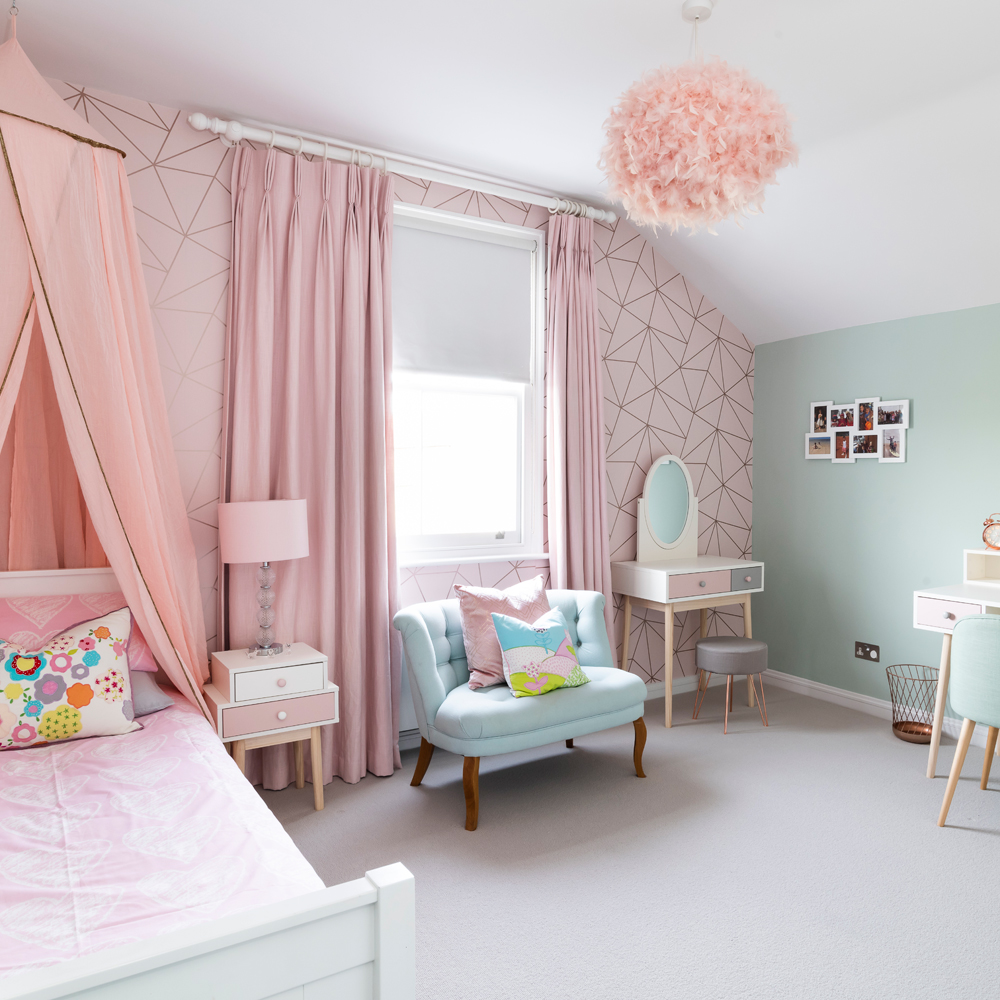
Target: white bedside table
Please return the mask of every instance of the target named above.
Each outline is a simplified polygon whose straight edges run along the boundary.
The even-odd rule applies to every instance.
[[[293,643],[281,655],[248,657],[245,649],[211,653],[211,683],[204,688],[204,697],[214,714],[217,731],[225,744],[232,744],[232,755],[240,770],[245,772],[245,753],[250,749],[287,743],[294,743],[296,788],[304,788],[303,740],[310,739],[315,809],[322,810],[324,806],[320,744],[321,726],[339,722],[339,687],[328,680],[327,657],[304,643]]]

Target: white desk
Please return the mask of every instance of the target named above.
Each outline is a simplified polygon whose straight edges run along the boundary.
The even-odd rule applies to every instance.
[[[707,608],[743,604],[745,636],[752,636],[750,601],[751,593],[762,592],[764,585],[764,564],[760,562],[736,560],[715,556],[700,556],[686,559],[651,562],[612,562],[612,590],[625,596],[622,669],[628,670],[631,611],[633,605],[663,612],[665,616],[664,645],[665,723],[668,728],[672,725],[674,630],[673,616],[675,612],[700,610],[700,633],[703,638],[707,633]],[[752,690],[748,682],[748,705],[754,705]]]
[[[914,591],[914,628],[942,633],[942,647],[939,676],[926,777],[932,779],[935,775],[949,681],[952,632],[956,621],[969,614],[1000,614],[1000,588],[994,583],[981,583],[973,581],[939,588]],[[976,556],[980,553],[966,551],[967,565],[969,554]]]

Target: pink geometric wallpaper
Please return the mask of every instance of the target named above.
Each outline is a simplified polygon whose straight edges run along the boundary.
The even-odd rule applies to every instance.
[[[219,496],[223,369],[231,229],[230,170],[231,153],[217,140],[190,129],[182,112],[55,81],[49,81],[72,108],[88,120],[110,143],[124,151],[171,426],[184,497],[195,544],[210,649],[217,648],[217,504]]]
[[[600,322],[605,366],[604,381],[609,519],[613,560],[634,560],[637,502],[652,460],[666,453],[678,454],[689,466],[699,500],[699,552],[749,558],[751,547],[752,476],[753,349],[745,337],[629,224],[621,220],[612,225],[595,224]],[[436,183],[396,177],[396,195],[399,200],[534,228],[545,228],[549,217],[547,209]],[[452,566],[408,567],[401,570],[400,604],[451,597],[454,582],[502,587],[538,574],[540,563],[503,562]],[[631,669],[649,682],[663,677],[663,614],[635,611],[632,620],[630,647],[634,652]],[[677,615],[675,673],[693,674],[698,614]],[[738,606],[708,613],[710,634],[742,634],[742,608]],[[616,597],[616,643],[620,652],[621,606]]]
[[[680,454],[691,470],[700,505],[699,552],[748,557],[751,549],[753,350],[746,338],[635,230],[622,220],[595,226],[600,320],[604,356],[609,524],[614,559],[634,559],[636,507],[651,460],[665,453]],[[210,648],[215,648],[217,608],[217,529],[215,507],[219,497],[225,326],[231,232],[230,152],[217,140],[189,128],[184,112],[52,81],[59,93],[115,145],[124,148],[180,476],[197,552]],[[549,571],[544,559],[403,568],[400,572],[400,604],[451,597],[453,583],[502,587]],[[534,228],[545,228],[550,217],[544,208],[440,184],[396,176],[396,196],[400,200]],[[637,611],[632,617],[632,669],[649,681],[663,678],[663,615]],[[674,672],[693,674],[697,614],[677,616],[678,646]],[[710,632],[742,634],[741,610],[737,607],[710,614]],[[622,610],[615,607],[619,633]]]

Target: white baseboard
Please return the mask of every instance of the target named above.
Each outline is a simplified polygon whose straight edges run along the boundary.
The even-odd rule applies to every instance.
[[[778,687],[864,713],[891,722],[892,716],[891,701],[861,694],[779,671],[767,669],[768,681]],[[960,719],[945,715],[943,722],[943,732],[956,740],[960,733],[962,723]],[[984,748],[986,744],[987,726],[977,725],[972,738],[972,745]]]
[[[399,747],[400,751],[415,749],[419,748],[421,740],[419,729],[413,729],[399,732]]]

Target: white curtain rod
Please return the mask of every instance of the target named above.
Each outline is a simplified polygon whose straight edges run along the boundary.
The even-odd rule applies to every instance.
[[[581,202],[511,186],[486,175],[462,172],[440,165],[410,157],[289,130],[267,128],[232,120],[222,120],[197,112],[188,116],[188,122],[195,130],[212,132],[228,144],[234,145],[243,139],[276,147],[296,153],[303,153],[343,162],[357,162],[366,167],[380,167],[385,171],[430,181],[435,181],[544,207],[557,214],[564,214],[610,223],[618,218],[613,211],[601,209]]]

